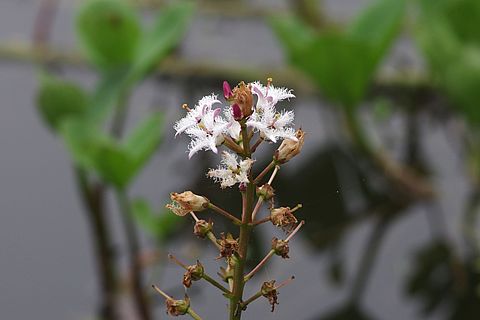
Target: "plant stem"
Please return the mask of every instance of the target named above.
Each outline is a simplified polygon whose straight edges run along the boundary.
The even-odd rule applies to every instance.
[[[222,291],[226,294],[230,296],[232,293],[227,289],[215,280],[206,274],[204,273],[202,277],[204,280],[208,282]]]
[[[258,184],[263,177],[273,168],[275,167],[275,162],[273,161],[271,162],[270,162],[264,170],[255,178],[253,182],[254,184]]]
[[[372,271],[373,264],[375,261],[382,241],[390,224],[390,218],[385,216],[378,217],[378,219],[368,239],[366,247],[356,275],[354,281],[349,302],[353,305],[357,304],[362,296],[367,284],[370,275]]]
[[[193,319],[198,320],[202,320],[202,318],[191,308],[189,308],[187,312]]]
[[[104,185],[101,184],[91,185],[88,180],[86,171],[79,168],[74,168],[78,189],[81,195],[91,232],[93,248],[95,256],[98,278],[101,288],[100,306],[98,313],[100,319],[111,320],[117,319],[116,312],[116,303],[117,275],[111,234],[104,210]]]
[[[132,292],[136,308],[141,320],[148,320],[152,319],[148,303],[147,298],[143,291],[142,268],[139,259],[140,246],[138,240],[138,235],[134,224],[131,218],[130,205],[126,192],[122,189],[116,189],[116,192],[119,208],[121,212],[122,221],[127,242],[130,267],[130,272],[132,284]]]
[[[239,304],[242,299],[245,282],[244,281],[244,271],[248,250],[248,246],[252,227],[250,225],[255,193],[255,184],[250,180],[244,193],[242,193],[243,204],[242,213],[242,223],[240,227],[239,246],[237,261],[236,261],[234,269],[233,284],[232,296],[230,300],[230,320],[240,320],[241,318],[242,310]],[[245,123],[241,122],[241,127],[243,142],[243,148],[245,152],[244,157],[245,158],[251,157],[249,141],[247,129]]]
[[[226,217],[231,220],[232,220],[232,222],[238,225],[239,225],[243,222],[225,210],[211,203],[209,203],[209,208],[222,215]]]

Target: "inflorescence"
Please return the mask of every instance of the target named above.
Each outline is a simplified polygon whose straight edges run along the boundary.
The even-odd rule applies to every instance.
[[[221,107],[222,103],[215,94],[203,97],[193,108],[183,105],[187,115],[173,125],[177,135],[183,133],[189,136],[191,141],[188,147],[189,159],[201,150],[219,153],[218,149],[223,146],[219,168],[208,170],[207,176],[220,184],[221,190],[237,185],[242,197],[242,214],[235,215],[215,205],[207,198],[188,191],[171,194],[171,203],[166,206],[177,216],[191,215],[195,222],[193,233],[201,239],[209,239],[219,252],[217,259],[225,261],[225,266],[220,266],[220,282],[209,276],[202,264],[198,261],[192,265],[186,265],[170,254],[172,260],[184,269],[183,284],[187,289],[196,281],[204,280],[219,289],[230,302],[230,319],[240,319],[242,313],[250,303],[261,297],[267,298],[273,311],[278,301],[278,289],[293,279],[293,277],[279,285],[273,280],[265,281],[256,294],[247,299],[243,297],[244,286],[268,261],[272,256],[277,255],[285,259],[289,258],[289,242],[302,226],[304,221],[299,222],[294,213],[301,208],[300,204],[294,207],[275,207],[273,181],[281,166],[300,153],[303,146],[305,133],[301,129],[295,130],[293,126],[294,111],[277,111],[276,104],[280,101],[295,97],[289,89],[273,87],[270,77],[265,87],[259,82],[247,83],[241,82],[232,89],[226,80],[223,85],[223,96],[225,100],[225,107]],[[272,238],[271,249],[255,268],[246,273],[245,267],[251,230],[257,226],[268,222],[287,233],[284,239]],[[208,209],[222,215],[239,228],[238,236],[223,232],[217,237],[214,232],[214,223],[197,217],[198,213]],[[255,160],[252,156],[263,142],[281,143],[272,156],[272,160],[257,176],[252,176]],[[175,300],[155,286],[153,287],[166,299],[167,313],[173,316],[188,314],[195,319],[202,319],[191,308],[188,296],[181,300]],[[268,203],[269,215],[263,218],[256,217],[264,203]],[[263,182],[268,174],[271,174],[267,182]]]

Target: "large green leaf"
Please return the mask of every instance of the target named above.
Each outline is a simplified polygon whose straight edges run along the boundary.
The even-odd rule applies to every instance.
[[[327,31],[316,34],[297,19],[293,18],[280,18],[272,19],[272,26],[287,52],[291,63],[310,76],[328,98],[345,107],[350,108],[356,107],[364,97],[378,65],[393,41],[403,16],[404,6],[404,0],[378,0],[365,10],[343,33]]]
[[[181,1],[164,9],[157,17],[155,22],[150,31],[145,33],[137,50],[131,76],[135,79],[141,79],[148,71],[162,60],[182,39],[188,25],[193,9],[193,3]]]
[[[126,139],[122,146],[124,150],[128,153],[133,162],[134,167],[138,170],[149,160],[161,141],[163,117],[160,113],[150,116],[139,125],[133,131]]]
[[[421,12],[419,20],[416,26],[416,39],[424,54],[436,82],[447,94],[453,103],[465,116],[468,121],[475,125],[480,124],[480,110],[478,103],[480,96],[479,90],[480,84],[480,32],[475,23],[469,20],[480,21],[480,2],[473,0],[443,0],[439,2],[428,0],[422,0],[420,4]]]
[[[134,12],[125,0],[88,0],[81,6],[76,20],[77,32],[82,45],[91,61],[99,68],[103,70],[108,70],[114,68],[124,67],[131,64],[135,55],[141,33],[139,22]]]
[[[36,100],[39,111],[44,120],[52,129],[57,130],[61,122],[62,121],[70,117],[80,116],[84,114],[87,106],[87,96],[83,89],[74,83],[45,74],[40,75],[40,85],[37,93]]]
[[[161,135],[161,118],[158,114],[150,117],[138,126],[127,138],[124,142],[120,143],[103,133],[89,121],[76,120],[66,121],[63,123],[61,132],[65,142],[75,162],[82,167],[89,171],[97,173],[104,180],[119,188],[125,188],[138,174],[153,154],[160,141]]]
[[[347,32],[347,36],[363,41],[371,46],[372,69],[378,64],[393,41],[397,33],[403,17],[405,4],[404,0],[376,0],[372,5],[366,8],[349,26]]]

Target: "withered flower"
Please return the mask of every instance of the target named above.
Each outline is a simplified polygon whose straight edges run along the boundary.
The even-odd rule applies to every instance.
[[[227,258],[231,257],[234,253],[238,252],[239,244],[238,245],[238,240],[233,238],[233,237],[229,232],[225,237],[225,233],[221,233],[221,238],[218,242],[221,248],[220,249],[220,256],[217,258]]]
[[[305,133],[302,129],[298,129],[295,134],[297,141],[291,139],[287,139],[283,140],[280,146],[276,151],[274,155],[274,159],[277,163],[282,164],[286,163],[301,152],[304,142]]]
[[[188,266],[186,271],[183,277],[183,285],[188,288],[192,285],[192,281],[196,281],[201,280],[204,274],[204,268],[202,264],[197,260],[196,264],[194,265]]]
[[[169,209],[174,213],[179,216],[184,216],[192,211],[196,212],[205,210],[208,207],[209,201],[208,199],[202,196],[197,195],[190,191],[186,191],[182,193],[171,193],[170,198],[171,196],[172,203],[165,206]]]
[[[270,200],[275,194],[274,189],[270,184],[267,183],[257,188],[256,192],[258,197],[262,196],[265,200]]]
[[[289,246],[288,241],[282,240],[275,237],[274,236],[271,243],[273,251],[274,249],[275,254],[280,256],[285,259],[289,258],[288,254],[289,252]]]
[[[195,223],[194,227],[194,231],[193,231],[196,236],[203,239],[207,236],[207,234],[213,230],[213,223],[211,220],[207,222],[208,221],[203,220],[199,220]]]
[[[290,207],[283,207],[275,208],[271,210],[270,219],[273,225],[274,225],[281,228],[285,231],[291,231],[295,226],[298,221],[296,217],[292,213],[297,210],[298,206],[293,209],[290,209]]]
[[[250,85],[246,85],[242,80],[233,90],[233,103],[232,107],[234,116],[235,120],[240,120],[250,116],[253,112],[253,96]]]
[[[172,316],[177,316],[184,315],[187,313],[190,306],[190,301],[189,297],[185,295],[185,299],[183,300],[166,299],[165,301],[166,305],[167,313],[168,314]]]
[[[261,288],[262,295],[266,298],[267,298],[272,308],[270,312],[274,312],[275,305],[278,304],[278,292],[275,286],[275,280],[271,280],[271,281],[264,282]]]

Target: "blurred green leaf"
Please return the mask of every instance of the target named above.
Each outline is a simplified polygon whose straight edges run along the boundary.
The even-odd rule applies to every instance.
[[[480,2],[473,0],[444,0],[437,2],[429,0],[420,1],[421,13],[419,20],[416,26],[416,39],[424,54],[436,82],[447,94],[452,101],[466,117],[469,122],[476,125],[480,124],[480,110],[478,103],[480,96],[479,88],[480,84],[480,31],[476,22],[480,20]]]
[[[122,146],[129,155],[133,162],[133,164],[137,169],[135,170],[141,169],[147,160],[149,160],[155,151],[161,140],[163,118],[162,114],[158,113],[150,116],[139,125],[133,131],[126,139]]]
[[[168,238],[174,234],[177,229],[177,227],[182,220],[181,217],[177,216],[166,209],[162,213],[155,212],[147,201],[143,199],[136,199],[132,205],[132,211],[133,217],[138,225],[151,236],[160,242]]]
[[[53,130],[57,130],[61,122],[67,118],[82,115],[84,114],[87,106],[87,96],[81,87],[72,82],[62,80],[46,74],[42,74],[40,78],[40,86],[37,92],[36,100],[39,111],[44,120]]]
[[[144,34],[137,51],[132,69],[132,77],[136,79],[140,79],[157,64],[181,41],[182,37],[185,32],[191,17],[194,7],[192,2],[186,2],[182,1],[164,9],[157,17],[155,23],[150,31]]]
[[[82,45],[92,63],[102,70],[107,70],[120,67],[124,67],[132,63],[134,57],[136,52],[141,33],[139,22],[134,11],[124,0],[87,0],[81,7],[78,13],[76,22],[77,32]]]
[[[159,114],[151,116],[138,126],[123,143],[119,143],[103,133],[97,128],[87,121],[68,121],[63,124],[61,132],[67,146],[75,162],[87,170],[96,172],[103,179],[108,182],[119,188],[123,188],[128,185],[131,181],[140,171],[153,154],[161,139],[161,122],[162,118]]]
[[[404,8],[404,1],[392,0],[378,0],[364,11],[343,33],[327,31],[315,35],[312,31],[296,19],[292,18],[272,19],[272,25],[278,37],[286,50],[291,62],[297,67],[311,77],[328,98],[348,108],[353,108],[364,98],[369,84],[379,63],[394,39],[403,16]]]

